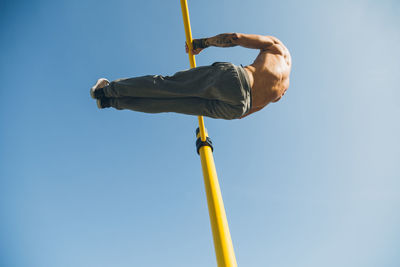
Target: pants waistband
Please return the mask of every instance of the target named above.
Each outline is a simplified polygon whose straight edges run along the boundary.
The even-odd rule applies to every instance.
[[[238,66],[236,66],[238,71],[240,81],[245,91],[248,92],[249,96],[249,103],[250,103],[248,111],[250,111],[250,110],[252,106],[252,98],[251,91],[250,80],[249,75],[242,65]]]

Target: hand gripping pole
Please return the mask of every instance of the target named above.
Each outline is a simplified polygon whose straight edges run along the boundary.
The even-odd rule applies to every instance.
[[[212,143],[208,136],[206,129],[205,129],[203,117],[199,115],[199,127],[196,134],[197,136],[197,150],[200,155],[204,179],[205,188],[207,199],[209,214],[213,237],[216,256],[218,267],[237,267],[237,265],[227,220],[217,175],[212,152]],[[196,67],[195,57],[192,53],[192,39],[188,9],[186,0],[181,0],[181,5],[186,37],[186,41],[189,49],[189,59],[191,68]]]

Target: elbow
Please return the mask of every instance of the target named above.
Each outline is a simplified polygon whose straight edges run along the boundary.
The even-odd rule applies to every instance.
[[[273,47],[279,44],[279,40],[276,37],[272,36],[259,36],[259,42],[262,44],[260,48],[262,50],[270,50],[272,46]]]
[[[231,39],[234,44],[238,44],[242,36],[240,33],[232,33],[231,38]]]

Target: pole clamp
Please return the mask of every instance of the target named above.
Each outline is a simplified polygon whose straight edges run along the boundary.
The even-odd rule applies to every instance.
[[[211,139],[208,137],[207,136],[205,141],[202,141],[200,137],[196,140],[196,143],[197,153],[200,154],[199,152],[201,147],[205,146],[209,146],[213,152],[213,147]]]
[[[213,153],[213,145],[211,139],[207,136],[205,141],[202,141],[200,135],[200,131],[198,127],[196,130],[197,141],[196,139],[196,145],[197,153],[200,154],[199,152],[201,147],[205,146],[209,146]]]

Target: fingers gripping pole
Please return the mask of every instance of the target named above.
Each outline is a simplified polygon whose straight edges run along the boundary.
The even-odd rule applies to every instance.
[[[208,145],[209,139],[204,124],[203,116],[199,116],[199,131],[197,135],[199,147],[198,151],[200,155],[203,172],[205,188],[212,231],[216,256],[218,267],[237,267],[237,265],[227,220],[219,184],[213,157],[212,150],[212,146]],[[181,5],[187,43],[189,51],[189,59],[191,68],[196,67],[195,57],[192,53],[192,39],[189,16],[187,4],[187,0],[181,0]]]

